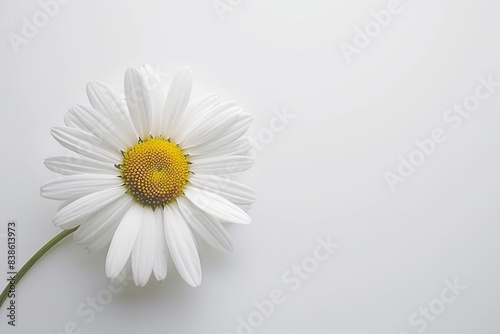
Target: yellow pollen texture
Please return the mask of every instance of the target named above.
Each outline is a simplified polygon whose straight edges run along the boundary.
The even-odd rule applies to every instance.
[[[136,144],[123,153],[123,163],[116,166],[121,170],[125,185],[136,200],[144,205],[148,205],[154,208],[160,206],[167,204],[178,196],[181,195],[189,174],[189,163],[182,149],[172,142],[160,137],[141,140]]]

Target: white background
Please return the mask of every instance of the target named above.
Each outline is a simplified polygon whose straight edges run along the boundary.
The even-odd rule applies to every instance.
[[[297,116],[258,152],[255,166],[239,178],[256,190],[258,200],[250,212],[252,225],[228,227],[236,248],[228,255],[202,247],[203,282],[199,288],[191,288],[173,271],[161,286],[152,280],[145,288],[127,287],[89,321],[77,313],[77,307],[89,298],[95,298],[108,286],[104,273],[105,251],[90,255],[68,238],[31,270],[18,287],[17,328],[8,327],[5,308],[0,311],[1,333],[64,333],[68,323],[75,322],[80,333],[237,333],[238,317],[246,318],[256,310],[254,302],[268,298],[272,289],[281,289],[287,297],[254,333],[381,334],[417,333],[424,328],[410,324],[409,317],[420,309],[438,304],[447,279],[468,287],[425,328],[424,333],[496,333],[500,332],[499,205],[500,88],[455,130],[442,119],[446,110],[475,92],[479,76],[500,80],[500,3],[489,0],[447,1],[401,0],[402,11],[349,63],[338,47],[342,42],[353,43],[356,29],[373,20],[370,12],[385,9],[390,1],[335,1],[245,0],[219,17],[211,0],[164,1],[153,0],[73,1],[61,6],[58,13],[16,52],[7,38],[9,31],[20,35],[24,17],[30,20],[42,9],[36,0],[15,1],[1,0],[0,13],[1,188],[0,197],[0,218],[3,234],[9,219],[18,221],[18,263],[23,263],[58,231],[50,222],[59,203],[39,197],[39,186],[55,176],[43,166],[44,158],[66,153],[49,134],[50,127],[63,125],[63,113],[73,104],[88,104],[84,87],[89,80],[102,80],[121,90],[125,68],[149,63],[172,73],[186,65],[192,67],[195,79],[194,96],[217,90],[228,99],[235,99],[256,118],[250,135],[268,134],[275,108]],[[434,128],[443,128],[448,138],[393,193],[384,178],[386,171],[397,172],[399,155],[406,157],[417,148],[413,141],[429,138]],[[281,278],[289,269],[313,255],[318,239],[330,235],[342,246],[294,291]],[[1,272],[6,272],[6,255],[0,255]],[[1,253],[6,254],[4,239]]]

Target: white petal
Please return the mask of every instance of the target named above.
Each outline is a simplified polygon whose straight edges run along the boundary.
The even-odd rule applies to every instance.
[[[79,219],[71,221],[57,225],[53,224],[56,226],[66,230],[71,229],[72,229],[79,226],[85,222],[87,220],[84,218],[80,219]]]
[[[220,102],[222,98],[221,98],[220,94],[215,92],[205,94],[200,97],[195,99],[189,103],[186,112],[186,116],[192,113],[196,114],[212,108]]]
[[[124,182],[117,176],[101,174],[75,174],[77,175],[62,176],[45,183],[41,188],[41,196],[51,199],[60,200],[72,199],[88,195],[88,194],[112,187],[121,185]]]
[[[144,75],[146,77],[146,81],[151,99],[152,117],[153,115],[152,122],[150,132],[156,137],[162,134],[161,131],[162,127],[161,123],[162,119],[163,109],[165,103],[166,97],[170,83],[165,80],[160,75],[151,65],[146,64],[141,68]]]
[[[196,246],[193,236],[183,216],[180,212],[176,202],[174,202],[164,208],[164,218],[165,236],[170,253],[178,271],[182,278],[190,285],[194,287],[200,285],[202,275],[201,270],[201,266]]]
[[[60,211],[62,209],[75,201],[75,199],[69,199],[71,200],[67,200],[61,203],[58,208],[57,211]]]
[[[63,229],[71,229],[79,226],[85,222],[87,218],[86,216],[76,220],[65,223],[58,226],[59,227]],[[62,209],[75,201],[75,199],[69,199],[71,200],[67,200],[61,203],[58,208],[57,211],[59,211]]]
[[[178,137],[179,141],[182,145],[183,148],[188,148],[203,144],[214,139],[237,120],[242,109],[233,102],[226,102],[216,106],[195,120],[190,124],[188,124],[182,135]]]
[[[57,173],[67,175],[71,175],[84,173],[95,174],[99,174],[118,175],[119,171],[114,166],[112,163],[106,163],[91,159],[81,156],[60,156],[56,157],[52,157],[45,160],[45,164],[47,168]]]
[[[125,87],[126,101],[132,121],[139,137],[144,138],[150,135],[153,116],[152,103],[150,92],[150,87],[147,81],[147,76],[143,69],[130,68],[126,71],[125,78]]]
[[[156,248],[155,259],[153,267],[153,271],[156,279],[161,282],[166,278],[168,270],[168,260],[169,256],[168,247],[166,242],[164,230],[163,215],[163,210],[158,208],[155,211],[156,237]]]
[[[79,129],[86,131],[88,131],[87,130],[84,124],[81,123],[73,114],[67,113],[64,116],[64,122],[66,126]]]
[[[253,120],[253,116],[249,114],[245,113],[239,113],[239,119],[222,132],[215,138],[210,142],[205,143],[192,148],[186,149],[186,153],[195,155],[205,153],[222,148],[223,147],[230,144],[245,134],[249,128]]]
[[[101,140],[91,134],[79,129],[66,127],[56,127],[51,129],[51,133],[56,140],[63,146],[72,151],[96,160],[113,163],[118,163],[121,159],[120,152],[111,152],[99,146],[101,142]]]
[[[132,271],[135,284],[142,287],[148,282],[151,275],[155,259],[156,243],[156,223],[155,216],[152,209],[149,207],[144,207],[141,222],[140,220],[141,227],[134,247],[132,252],[131,261]]]
[[[119,224],[117,229],[113,237],[106,259],[106,274],[109,279],[114,279],[119,275],[130,256],[130,255],[135,244],[139,233],[144,212],[143,208],[139,204],[133,203]]]
[[[116,151],[120,151],[120,150],[128,147],[128,141],[111,121],[106,117],[94,109],[90,107],[76,105],[69,108],[69,114],[73,116],[84,127],[82,129],[94,135]]]
[[[214,175],[195,174],[189,177],[189,182],[194,186],[198,188],[212,192],[221,196],[233,203],[239,205],[247,205],[255,202],[256,198],[255,193],[248,187],[240,183],[227,178]]]
[[[245,156],[220,156],[218,157],[211,157],[203,159],[197,159],[196,161],[192,161],[192,164],[190,170],[196,174],[206,174],[227,175],[244,171],[248,169],[254,165],[254,161],[251,157]]]
[[[180,209],[187,222],[192,229],[196,233],[211,246],[219,250],[226,252],[231,252],[233,248],[230,237],[220,222],[212,216],[199,209],[185,197],[181,196],[177,200]]]
[[[232,203],[220,196],[211,192],[199,189],[193,186],[188,186],[183,190],[188,199],[199,208],[204,211],[223,221],[241,224],[249,224],[251,220],[247,213]]]
[[[162,127],[161,132],[167,137],[177,138],[177,132],[182,115],[184,113],[190,99],[192,84],[192,77],[191,68],[185,67],[176,74],[173,80],[166,98],[165,105],[163,109],[163,114],[161,123]]]
[[[93,240],[85,245],[85,249],[90,253],[98,252],[99,251],[103,249],[107,246],[109,245],[118,226],[118,224],[115,224],[100,234]]]
[[[246,212],[250,210],[251,206],[250,204],[237,204],[238,207],[242,209],[242,210]]]
[[[93,108],[100,112],[109,119],[117,126],[117,130],[121,132],[122,137],[127,139],[128,146],[135,144],[138,138],[134,127],[131,121],[128,109],[123,94],[119,93],[104,83],[96,81],[92,81],[87,86],[87,94],[90,102]]]
[[[56,214],[53,219],[55,226],[62,226],[84,218],[108,205],[126,194],[122,186],[112,188],[99,191],[80,198],[70,203],[59,210]]]
[[[243,155],[250,156],[252,152],[251,151],[253,147],[252,144],[248,138],[240,138],[227,145],[220,147],[219,149],[204,153],[200,153],[195,151],[190,153],[189,161],[195,161],[206,158],[211,157],[227,155]]]
[[[89,216],[87,219],[79,228],[75,233],[73,237],[78,244],[88,244],[96,239],[110,228],[119,223],[129,208],[133,200],[131,196],[122,196],[121,198]]]
[[[129,258],[118,276],[112,279],[108,279],[108,282],[114,286],[122,286],[124,287],[128,285],[128,281],[131,281],[133,278],[129,271],[131,271],[130,258]]]
[[[221,100],[221,96],[217,93],[208,93],[190,102],[187,107],[185,112],[181,118],[180,124],[180,128],[183,129],[189,124],[195,121],[198,117],[214,107],[219,104]]]

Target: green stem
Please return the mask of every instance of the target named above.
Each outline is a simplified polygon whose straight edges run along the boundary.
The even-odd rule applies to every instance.
[[[78,228],[72,228],[74,229],[64,230],[53,238],[48,242],[28,260],[28,262],[18,271],[13,280],[15,282],[16,286],[22,278],[39,259],[53,247],[65,238],[74,232]],[[0,295],[0,308],[6,299],[10,289],[10,281]]]

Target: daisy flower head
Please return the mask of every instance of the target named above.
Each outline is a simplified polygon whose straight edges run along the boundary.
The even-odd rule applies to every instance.
[[[96,251],[109,246],[105,264],[107,278],[112,279],[131,269],[135,284],[144,287],[153,273],[158,282],[165,279],[171,260],[187,284],[198,287],[202,277],[196,239],[201,239],[216,249],[228,252],[232,250],[232,242],[222,223],[248,224],[251,220],[246,211],[255,200],[255,194],[246,186],[233,180],[232,176],[251,167],[254,160],[250,157],[251,143],[243,137],[252,122],[252,116],[244,112],[234,101],[222,101],[218,94],[210,93],[191,101],[192,75],[190,68],[183,68],[167,83],[152,66],[146,65],[138,69],[131,68],[126,71],[124,93],[115,90],[102,82],[90,82],[86,88],[91,107],[77,105],[70,108],[64,119],[66,126],[52,128],[51,133],[60,144],[71,151],[73,155],[48,158],[44,163],[49,169],[61,175],[41,187],[41,195],[47,198],[64,201],[53,218],[55,226],[65,229],[77,228],[73,239],[90,251]]]

